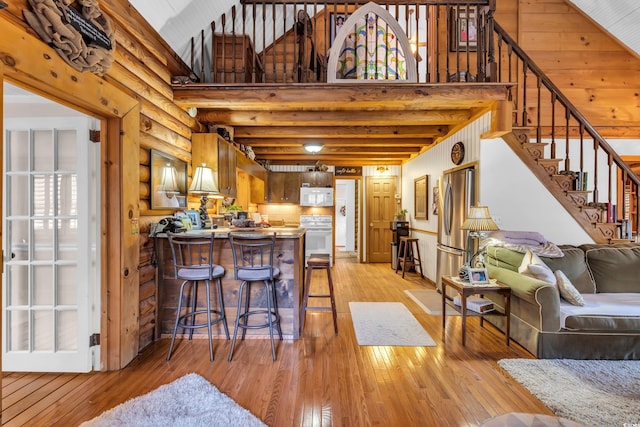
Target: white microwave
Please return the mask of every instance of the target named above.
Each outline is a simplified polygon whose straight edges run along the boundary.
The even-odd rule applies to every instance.
[[[333,206],[334,198],[334,188],[312,187],[302,187],[300,190],[300,206]]]

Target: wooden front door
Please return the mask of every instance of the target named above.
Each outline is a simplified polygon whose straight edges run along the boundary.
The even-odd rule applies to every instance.
[[[367,261],[372,263],[391,262],[391,248],[392,234],[390,228],[391,222],[394,218],[395,212],[396,177],[371,177],[367,177],[366,188],[367,209],[366,213],[368,226],[367,230]]]

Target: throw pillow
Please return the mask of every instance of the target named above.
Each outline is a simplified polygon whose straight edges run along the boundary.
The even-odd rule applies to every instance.
[[[527,250],[518,269],[518,273],[528,276],[544,281],[553,285],[556,285],[556,278],[552,270],[535,254],[528,250]]]
[[[584,298],[567,277],[561,270],[557,270],[554,274],[557,280],[557,286],[559,290],[560,296],[568,302],[573,305],[584,306]]]

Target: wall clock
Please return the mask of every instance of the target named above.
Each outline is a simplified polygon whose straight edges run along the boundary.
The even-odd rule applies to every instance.
[[[464,158],[465,152],[464,144],[462,142],[458,142],[453,145],[453,146],[451,150],[451,159],[453,163],[457,165],[461,164]]]

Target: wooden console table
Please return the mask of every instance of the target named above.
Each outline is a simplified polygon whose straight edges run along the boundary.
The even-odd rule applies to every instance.
[[[506,316],[506,324],[505,337],[507,346],[509,346],[510,322],[510,305],[511,289],[510,287],[499,283],[487,285],[473,285],[463,282],[456,277],[444,276],[441,278],[442,290],[442,315],[443,337],[444,340],[446,321],[446,309],[448,304],[461,313],[462,321],[462,344],[465,345],[466,333],[466,320],[467,316],[477,316],[481,317],[481,327],[482,325],[482,316],[489,315],[502,315]],[[488,294],[499,294],[503,296],[504,300],[504,314],[495,310],[485,313],[479,313],[466,308],[467,298],[472,295],[485,295]],[[447,304],[446,289],[448,286],[460,293],[461,299],[461,306],[459,307],[452,303]]]

